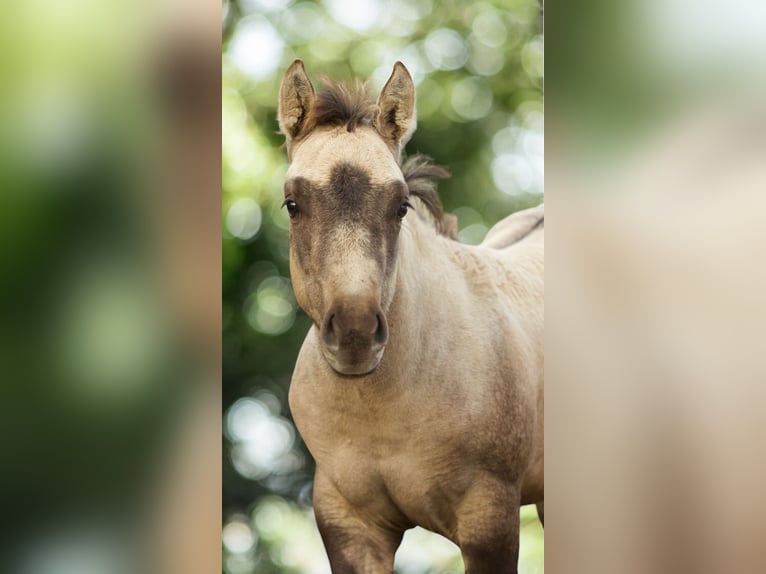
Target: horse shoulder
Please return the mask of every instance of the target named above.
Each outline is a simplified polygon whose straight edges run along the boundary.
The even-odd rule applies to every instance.
[[[310,446],[313,438],[318,434],[316,411],[323,409],[323,402],[324,398],[322,392],[321,373],[325,366],[321,361],[321,353],[319,349],[315,329],[312,327],[307,334],[297,357],[290,384],[288,397],[290,409],[294,418],[299,425],[302,436]]]

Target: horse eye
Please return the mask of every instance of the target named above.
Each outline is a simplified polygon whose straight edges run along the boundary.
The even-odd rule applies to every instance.
[[[297,205],[295,201],[291,199],[287,199],[283,202],[282,206],[287,208],[288,214],[290,218],[294,218],[298,214],[299,210]]]
[[[397,214],[399,218],[399,219],[403,219],[406,215],[408,211],[408,208],[411,208],[412,206],[408,201],[404,201],[399,207]]]

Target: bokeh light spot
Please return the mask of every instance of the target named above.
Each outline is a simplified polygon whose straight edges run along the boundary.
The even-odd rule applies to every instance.
[[[267,408],[259,401],[249,398],[243,398],[238,400],[230,407],[227,419],[227,430],[229,435],[234,441],[241,442],[258,439],[258,422],[269,414]]]
[[[280,414],[282,410],[282,405],[279,399],[271,392],[265,389],[261,389],[254,394],[254,398],[266,408],[267,408],[270,413],[275,416]],[[257,377],[257,379],[262,379],[271,380],[264,377]]]
[[[480,39],[482,43],[495,48],[499,47],[505,42],[507,35],[507,31],[500,14],[494,10],[487,10],[479,13],[474,19],[472,25],[473,33]]]
[[[463,66],[466,62],[468,58],[468,51],[463,37],[457,31],[447,28],[441,28],[430,33],[425,40],[425,51],[428,59],[435,68],[443,70],[454,70]]]
[[[544,51],[542,39],[539,37],[532,40],[525,45],[521,52],[521,60],[524,70],[531,79],[535,80],[543,77],[544,69]]]
[[[282,277],[268,277],[261,282],[255,294],[247,298],[245,305],[245,311],[249,323],[256,331],[270,335],[278,335],[285,332],[294,324],[296,307],[289,281]]]
[[[502,70],[504,63],[503,52],[494,47],[487,45],[475,38],[471,38],[469,66],[470,70],[480,75],[489,77],[494,75]]]
[[[516,146],[518,140],[522,130],[517,126],[507,126],[497,131],[492,139],[492,149],[496,155],[500,155],[504,153],[512,151]]]
[[[258,504],[254,513],[254,522],[257,529],[264,537],[269,538],[280,532],[288,510],[286,503],[278,498],[270,497]]]
[[[239,21],[228,51],[229,55],[236,66],[244,73],[257,80],[264,79],[270,76],[280,64],[285,43],[270,22],[262,16],[249,16]]]
[[[280,19],[279,24],[280,31],[290,43],[302,43],[312,39],[318,35],[326,22],[323,14],[314,3],[305,2],[295,6],[290,10],[283,13]]]
[[[531,167],[525,158],[516,154],[507,153],[499,156],[494,159],[492,163],[492,172],[493,180],[498,189],[508,195],[518,195],[524,193],[530,193],[532,189],[533,179],[533,172]]]
[[[231,451],[232,465],[242,476],[255,480],[264,478],[271,474],[289,472],[299,468],[303,461],[299,455],[292,450],[295,440],[295,430],[291,423],[285,419],[270,412],[267,406],[256,399],[245,397],[236,401],[228,411],[226,419],[227,434],[234,443]]]
[[[256,539],[255,534],[247,523],[241,519],[237,519],[230,522],[224,526],[222,533],[222,538],[223,544],[228,551],[237,554],[242,554],[251,550],[255,543]]]
[[[354,0],[354,2],[349,2],[345,0],[324,0],[329,12],[336,21],[342,25],[357,31],[364,31],[369,29],[375,24],[379,17],[380,7],[378,0]]]
[[[475,77],[468,77],[460,81],[454,86],[451,96],[451,103],[453,108],[458,115],[465,119],[474,120],[484,117],[491,109],[493,100],[492,93],[485,80]]]
[[[259,205],[255,200],[248,198],[242,198],[233,203],[228,212],[226,220],[227,229],[233,236],[243,240],[248,240],[255,236],[260,229],[262,220],[262,213]]]

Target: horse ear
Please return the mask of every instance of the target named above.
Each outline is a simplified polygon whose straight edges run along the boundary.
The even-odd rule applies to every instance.
[[[407,69],[401,62],[397,61],[394,66],[392,73],[382,90],[377,103],[379,111],[374,124],[379,133],[400,152],[409,140],[416,128],[415,88],[413,81]]]
[[[296,59],[286,71],[281,83],[278,107],[278,120],[281,132],[286,138],[288,145],[306,126],[308,117],[313,109],[316,96],[315,90],[306,73],[302,60]]]

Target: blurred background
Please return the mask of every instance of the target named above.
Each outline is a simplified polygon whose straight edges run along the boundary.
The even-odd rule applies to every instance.
[[[446,210],[458,216],[460,241],[478,244],[492,224],[510,213],[543,201],[543,43],[541,5],[535,0],[473,2],[422,0],[327,0],[320,2],[288,0],[228,0],[223,3],[222,112],[223,263],[223,536],[224,570],[227,574],[271,573],[324,573],[330,570],[311,512],[312,460],[292,422],[287,404],[287,389],[297,353],[310,324],[292,296],[288,266],[288,219],[281,207],[287,162],[276,120],[277,95],[282,73],[295,58],[301,58],[318,90],[322,76],[337,80],[368,79],[374,94],[378,93],[398,59],[406,64],[417,86],[418,128],[406,151],[428,154],[453,174],[439,186]],[[443,538],[418,529],[408,532],[396,560],[397,573],[463,572],[458,549]],[[521,573],[542,572],[542,532],[533,507],[523,509]]]
[[[13,574],[210,573],[220,568],[220,187],[220,7],[204,2],[152,2],[104,3],[97,0],[42,0],[38,2],[3,2],[0,12],[0,450],[0,572]]]
[[[766,74],[766,3],[759,0],[644,0],[632,2],[584,0],[548,4],[546,60],[546,566],[550,572],[705,573],[766,571],[766,498],[761,495],[766,480],[764,339],[766,278]]]

